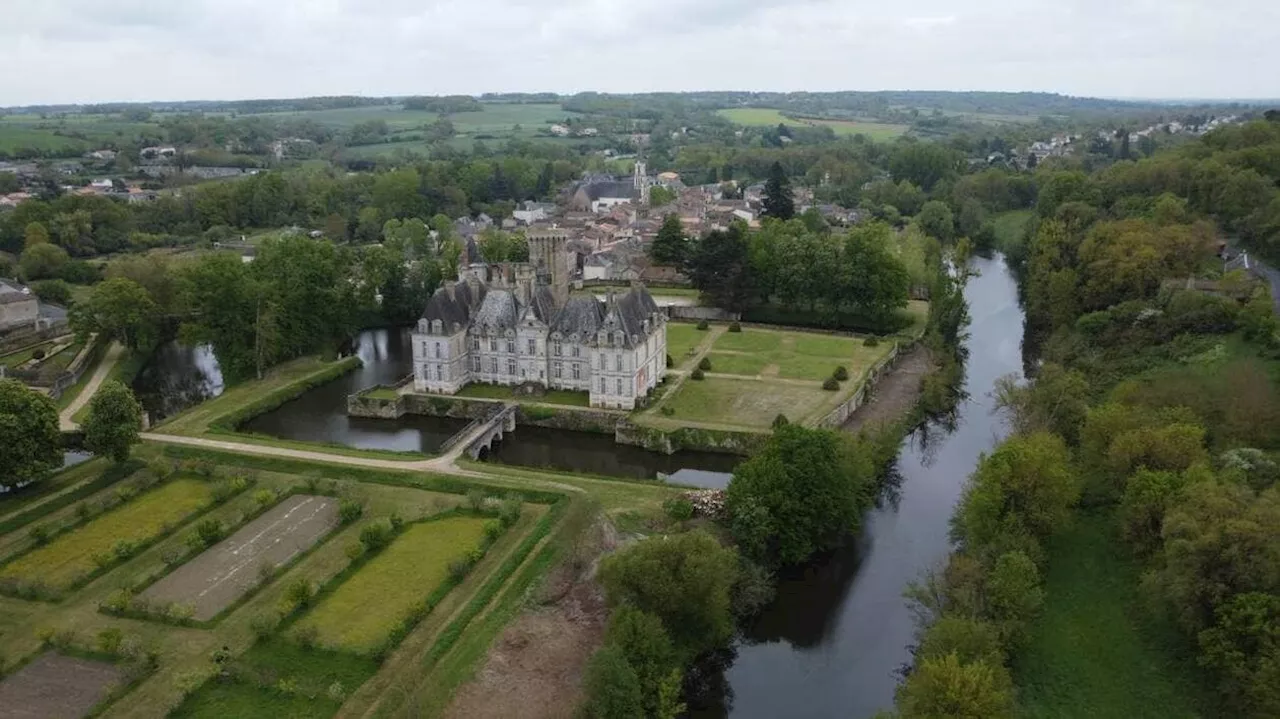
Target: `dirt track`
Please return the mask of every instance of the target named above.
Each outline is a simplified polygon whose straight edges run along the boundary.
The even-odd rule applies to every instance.
[[[69,657],[50,652],[46,652],[14,674],[0,682],[0,719],[77,719],[88,714],[93,707],[105,698],[122,677],[120,670],[108,663]]]
[[[201,554],[146,590],[141,596],[151,602],[192,604],[195,608],[194,618],[203,621],[214,617],[257,583],[260,567],[266,564],[274,567],[285,563],[311,546],[338,523],[337,500],[329,497],[294,495],[243,527],[231,536]]]

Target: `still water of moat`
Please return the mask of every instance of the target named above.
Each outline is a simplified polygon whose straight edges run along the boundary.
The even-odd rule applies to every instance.
[[[396,383],[413,369],[409,328],[368,330],[358,334],[344,350],[360,355],[364,366],[336,380],[312,389],[280,407],[250,420],[240,430],[287,439],[337,443],[358,448],[433,452],[467,423],[463,420],[411,415],[395,420],[352,418],[345,413],[347,395],[375,385]],[[496,444],[489,460],[515,465],[641,479],[671,474],[671,481],[695,486],[724,487],[739,457],[707,453],[683,452],[668,456],[614,443],[610,435],[521,426]],[[134,389],[153,423],[222,393],[223,383],[216,359],[208,346],[188,347],[172,341],[159,348],[134,382]]]
[[[1007,432],[1002,420],[993,413],[991,390],[999,376],[1021,372],[1022,312],[1018,304],[1015,284],[1002,258],[974,259],[973,267],[979,274],[970,280],[966,292],[972,318],[965,390],[969,397],[958,407],[953,426],[925,425],[905,439],[895,466],[896,497],[870,515],[859,542],[782,578],[776,600],[744,629],[739,643],[721,659],[722,675],[713,666],[702,697],[693,697],[695,717],[868,717],[891,706],[901,667],[909,662],[915,625],[901,593],[928,568],[939,564],[949,551],[948,524],[964,482],[982,452],[989,450]]]

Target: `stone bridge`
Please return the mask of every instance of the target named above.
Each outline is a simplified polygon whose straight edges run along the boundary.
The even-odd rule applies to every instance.
[[[491,452],[494,441],[501,441],[505,433],[513,431],[516,426],[516,417],[518,405],[514,403],[507,403],[500,410],[486,418],[475,421],[465,429],[457,435],[463,442],[467,442],[465,451],[471,459],[478,460],[482,451]]]

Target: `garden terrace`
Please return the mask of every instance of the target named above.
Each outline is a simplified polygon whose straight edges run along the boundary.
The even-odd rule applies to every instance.
[[[669,345],[680,376],[675,386],[666,392],[653,407],[636,415],[636,423],[667,430],[683,426],[739,431],[767,431],[779,414],[796,423],[815,424],[863,390],[870,374],[888,360],[896,348],[897,340],[869,341],[863,337],[748,327],[736,332],[718,324],[701,331],[691,324],[669,324]],[[844,367],[848,379],[839,381],[836,390],[824,389],[824,383],[836,373],[838,367]],[[701,380],[693,373],[700,369]]]

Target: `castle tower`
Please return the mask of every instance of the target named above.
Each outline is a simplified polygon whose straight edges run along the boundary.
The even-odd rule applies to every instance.
[[[638,196],[640,204],[647,206],[650,201],[650,190],[651,186],[650,179],[647,174],[647,166],[644,160],[637,160],[634,165],[633,184]]]
[[[536,269],[539,280],[550,286],[557,303],[562,306],[568,299],[571,270],[571,257],[567,247],[568,235],[562,232],[556,231],[529,232],[527,236],[530,253],[530,262]]]

